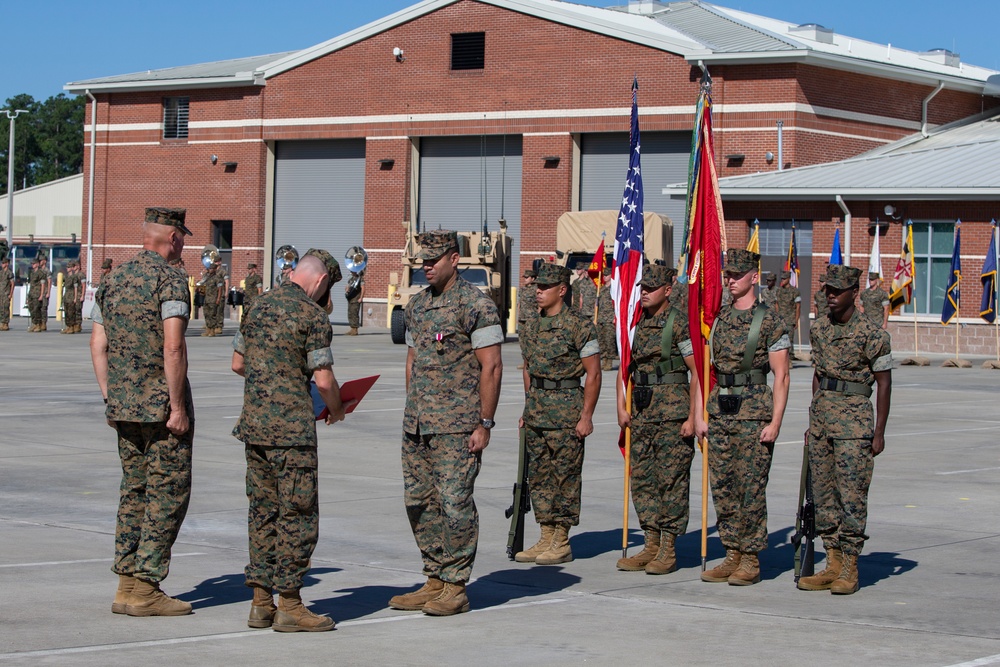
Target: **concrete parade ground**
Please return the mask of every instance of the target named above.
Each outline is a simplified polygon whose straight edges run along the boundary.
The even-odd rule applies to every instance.
[[[517,423],[524,397],[516,338],[503,347],[505,373],[496,426],[475,490],[481,525],[478,557],[468,589],[472,612],[442,619],[387,608],[387,599],[422,584],[420,559],[403,509],[400,451],[406,347],[392,344],[385,329],[362,329],[359,337],[346,337],[344,324],[334,324],[335,373],[340,382],[377,373],[382,377],[356,412],[339,424],[320,427],[320,539],[302,597],[313,609],[338,621],[335,632],[286,634],[246,628],[251,592],[242,582],[247,556],[245,462],[242,446],[230,434],[242,404],[242,379],[230,371],[232,319],[223,337],[201,338],[202,321],[193,321],[187,340],[196,414],[192,500],[163,590],[193,604],[194,615],[171,618],[132,618],[109,610],[118,580],[111,572],[120,464],[91,365],[87,335],[59,335],[53,319],[46,334],[26,334],[27,318],[15,318],[0,340],[0,588],[6,602],[0,614],[0,665],[616,665],[824,665],[935,666],[1000,664],[1000,397],[1000,372],[974,368],[896,367],[885,452],[876,459],[866,548],[859,561],[862,589],[851,597],[795,590],[789,536],[793,530],[811,381],[810,365],[796,361],[787,412],[775,450],[768,491],[770,547],[761,554],[762,583],[747,588],[700,582],[701,458],[694,459],[689,532],[678,540],[679,570],[663,577],[615,571],[621,545],[623,461],[617,448],[613,376],[607,373],[585,456],[582,524],[570,533],[575,561],[558,566],[519,565],[506,558],[507,509],[517,468]],[[710,566],[725,554],[712,527],[708,543]],[[641,533],[631,512],[631,554],[640,550]],[[530,517],[526,543],[534,543],[538,531]]]

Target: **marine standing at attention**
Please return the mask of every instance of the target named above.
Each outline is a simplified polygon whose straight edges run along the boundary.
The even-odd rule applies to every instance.
[[[760,581],[759,553],[767,547],[767,526],[766,489],[775,441],[779,434],[788,395],[789,339],[784,319],[764,304],[755,304],[754,290],[760,257],[757,253],[735,248],[726,253],[724,280],[732,298],[731,304],[722,308],[715,320],[710,337],[710,349],[717,382],[709,397],[707,410],[712,420],[706,424],[700,411],[696,411],[696,435],[709,438],[708,458],[711,486],[717,517],[718,534],[726,552],[725,561],[700,575],[706,582],[727,582],[731,585],[751,585]],[[769,371],[774,373],[774,392],[766,383]]]
[[[9,249],[5,242],[0,244],[0,331],[9,331],[9,323],[11,311],[14,282],[14,275],[10,268],[10,261],[8,255]]]
[[[892,363],[889,335],[878,322],[863,316],[855,307],[859,286],[860,269],[832,264],[827,270],[825,289],[831,315],[812,324],[810,333],[814,369],[808,438],[808,456],[816,513],[816,531],[823,541],[827,556],[825,569],[813,576],[799,578],[797,586],[803,590],[829,590],[834,594],[851,594],[859,590],[857,561],[866,539],[867,501],[876,456],[884,450],[886,424],[890,408]],[[873,384],[877,386],[875,415],[870,400]]]
[[[244,294],[242,314],[244,318],[257,297],[261,295],[262,279],[258,272],[258,268],[255,262],[247,264],[248,274],[244,280]]]
[[[112,571],[120,577],[111,612],[136,616],[173,616],[191,614],[191,604],[165,595],[159,588],[169,571],[171,549],[187,511],[190,496],[194,409],[187,377],[188,359],[184,336],[190,315],[189,292],[185,280],[166,262],[182,253],[185,236],[192,234],[185,224],[185,209],[146,208],[141,252],[104,279],[95,297],[90,345],[96,378],[105,401],[107,423],[117,431],[122,476]]]
[[[870,287],[862,291],[860,297],[861,312],[870,320],[883,329],[887,328],[890,302],[888,293],[881,288],[881,276],[875,272],[870,272],[868,276],[870,283]]]
[[[535,545],[514,555],[516,561],[548,565],[572,561],[573,557],[568,538],[570,528],[579,524],[585,438],[593,432],[593,416],[601,385],[600,353],[594,321],[577,310],[566,307],[563,299],[569,287],[570,272],[568,268],[547,263],[539,268],[536,287],[540,316],[526,324],[527,335],[521,339],[521,351],[524,362],[525,407],[519,424],[525,431],[530,498],[535,520],[540,525],[541,537]],[[585,373],[587,378],[584,387],[580,382]]]
[[[411,528],[422,558],[426,583],[418,590],[390,598],[389,605],[394,609],[419,610],[431,616],[445,616],[469,611],[466,586],[472,571],[478,543],[479,519],[473,496],[475,481],[480,469],[482,451],[488,446],[500,391],[502,372],[501,348],[504,337],[496,306],[485,294],[458,275],[459,251],[456,231],[438,230],[421,233],[417,239],[429,287],[412,298],[405,310],[407,356],[405,372],[407,393],[403,424],[402,454],[404,501]]]

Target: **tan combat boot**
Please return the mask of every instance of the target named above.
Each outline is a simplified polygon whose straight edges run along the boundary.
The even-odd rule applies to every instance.
[[[551,546],[548,549],[536,557],[535,563],[539,565],[553,565],[573,561],[573,556],[568,539],[569,526],[561,525],[555,525]]]
[[[829,590],[831,585],[840,575],[843,563],[841,550],[837,549],[827,549],[826,568],[822,571],[811,576],[800,577],[797,586],[800,590],[814,591]]]
[[[649,562],[645,567],[645,573],[652,575],[658,575],[671,573],[677,569],[677,564],[675,550],[675,542],[676,536],[665,532],[661,534],[659,549],[654,559]]]
[[[468,612],[470,607],[466,592],[466,586],[464,582],[453,583],[445,582],[443,591],[436,597],[425,604],[422,610],[424,614],[435,616],[448,616]]]
[[[29,332],[33,332],[36,330],[36,326],[33,322],[27,329],[26,331]]]
[[[47,331],[47,321],[43,321],[40,326],[40,331]]]
[[[357,336],[358,334],[358,329],[352,326],[347,334],[347,335],[352,336]]]
[[[441,594],[445,586],[444,582],[435,577],[429,577],[426,583],[418,590],[392,597],[389,602],[389,606],[394,609],[412,611],[422,610],[427,602],[432,600]]]
[[[616,564],[617,569],[621,571],[643,571],[648,563],[653,560],[656,556],[660,547],[660,530],[645,530],[645,542],[643,550],[633,556],[620,558]]]
[[[129,575],[119,575],[119,583],[112,606],[112,612],[115,614],[125,614],[127,600],[134,587],[136,579]]]
[[[554,524],[540,524],[541,536],[538,542],[530,548],[515,554],[515,561],[521,563],[528,563],[535,562],[537,557],[550,548],[555,528]]]
[[[262,587],[253,586],[253,599],[248,621],[248,627],[253,628],[266,628],[271,627],[277,610],[271,591]]]
[[[9,325],[5,323],[4,324],[0,324],[0,331],[9,331]]]
[[[714,568],[701,573],[701,580],[705,582],[720,583],[728,582],[730,576],[738,569],[741,558],[741,553],[734,549],[727,549],[726,556],[723,562]]]
[[[330,617],[318,615],[308,610],[302,603],[299,590],[279,592],[278,606],[273,620],[272,629],[278,632],[319,632],[333,630],[335,627],[335,623]]]
[[[134,586],[126,601],[125,611],[126,615],[143,617],[152,616],[177,616],[192,614],[192,606],[188,603],[168,596],[161,591],[157,582],[149,582],[139,579],[135,579]]]
[[[838,578],[830,584],[830,590],[832,594],[843,595],[849,595],[855,593],[859,587],[859,575],[857,567],[857,555],[843,554],[843,565]]]
[[[754,585],[760,581],[760,571],[758,557],[756,553],[742,553],[738,569],[727,579],[729,585],[744,586]]]
[[[208,328],[205,328],[201,334],[201,337],[208,337],[212,335],[211,332],[212,330]]]

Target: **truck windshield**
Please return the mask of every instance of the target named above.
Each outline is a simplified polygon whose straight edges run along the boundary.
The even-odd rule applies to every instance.
[[[487,271],[483,268],[475,267],[459,268],[459,274],[466,280],[473,285],[481,287],[488,287],[488,280]],[[411,278],[410,282],[411,286],[426,286],[429,284],[422,268],[415,268],[411,270]]]

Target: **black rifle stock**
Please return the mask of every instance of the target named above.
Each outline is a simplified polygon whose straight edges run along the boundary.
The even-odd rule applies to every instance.
[[[794,549],[794,580],[796,584],[801,576],[812,576],[814,572],[815,549],[814,542],[816,536],[815,511],[808,455],[808,434],[804,439],[804,446],[802,470],[800,478],[800,489],[795,528],[795,532],[790,539]]]
[[[507,545],[507,555],[510,560],[514,560],[517,553],[524,550],[525,515],[531,510],[528,483],[528,465],[525,430],[522,426],[519,430],[519,452],[518,475],[513,487],[513,499],[512,504],[505,512],[505,516],[511,519]]]

